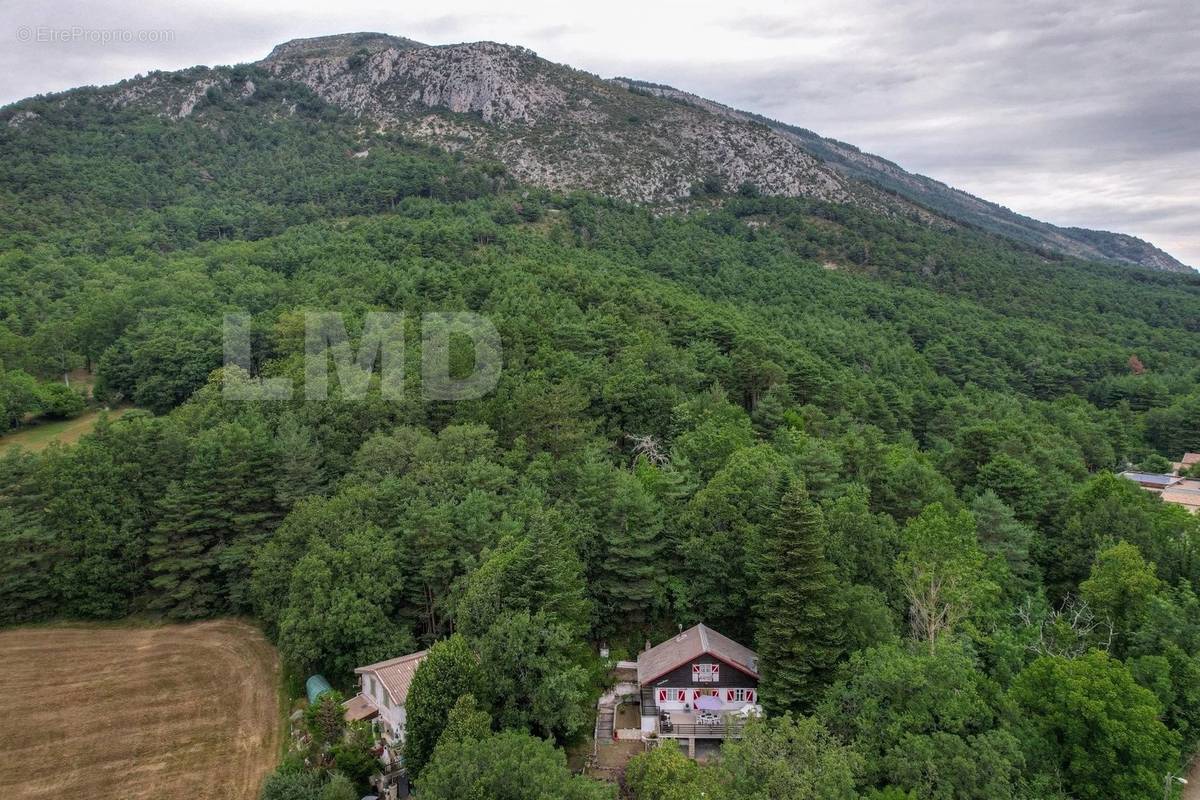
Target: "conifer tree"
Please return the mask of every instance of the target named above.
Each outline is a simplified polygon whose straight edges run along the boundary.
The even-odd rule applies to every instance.
[[[284,509],[290,509],[301,499],[310,496],[323,494],[326,488],[326,480],[320,447],[311,428],[300,423],[292,413],[283,415],[276,432],[275,445],[278,456],[278,475],[275,488],[276,501]]]
[[[821,511],[809,498],[802,482],[792,479],[784,489],[773,523],[767,528],[762,557],[762,582],[760,599],[757,606],[757,644],[763,681],[761,689],[763,702],[772,713],[809,712],[818,700],[822,689],[831,679],[834,666],[845,649],[841,629],[845,609],[837,583],[835,569],[825,556],[826,531]]]
[[[661,507],[630,471],[611,470],[607,477],[609,497],[597,522],[599,551],[593,564],[590,584],[602,619],[616,625],[628,624],[630,620],[645,620],[662,602],[667,565],[663,556],[664,545]]]
[[[226,424],[199,435],[184,477],[170,484],[159,504],[160,518],[148,542],[147,553],[152,576],[151,585],[158,593],[153,606],[176,618],[199,618],[223,611],[249,609],[249,573],[252,554],[278,522],[279,514],[275,504],[271,441],[263,429],[250,429],[238,424]]]

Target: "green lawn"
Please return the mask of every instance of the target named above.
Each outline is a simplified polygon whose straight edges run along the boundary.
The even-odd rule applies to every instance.
[[[88,411],[72,419],[30,424],[0,437],[0,454],[19,447],[35,452],[40,451],[56,441],[71,445],[93,429],[102,413],[107,413],[110,419],[116,419],[133,410],[132,406],[106,411]]]

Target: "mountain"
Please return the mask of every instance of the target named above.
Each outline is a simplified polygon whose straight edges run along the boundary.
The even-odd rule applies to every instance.
[[[1188,267],[1151,244],[1124,234],[1059,227],[1026,217],[811,131],[731,108],[670,87],[624,78],[606,79],[542,59],[529,49],[488,42],[434,46],[380,33],[353,33],[289,41],[274,48],[257,66],[279,80],[303,85],[324,101],[372,125],[480,161],[497,161],[520,182],[561,191],[585,189],[635,202],[677,207],[696,196],[726,191],[802,198],[861,206],[877,213],[918,220],[933,227],[971,226],[1016,240],[1044,252],[1085,259],[1132,264],[1165,271],[1188,271]],[[259,88],[236,68],[197,68],[176,73],[156,73],[116,85],[112,95],[117,105],[153,108],[172,118],[185,117],[211,91],[251,96]],[[24,117],[10,111],[9,124],[20,124]],[[291,113],[285,100],[275,113]]]
[[[946,217],[1033,245],[1074,257],[1130,263],[1167,271],[1190,271],[1189,267],[1146,241],[1124,234],[1071,227],[1063,228],[1022,215],[926,176],[908,172],[891,161],[862,151],[853,145],[825,137],[806,129],[726,106],[668,86],[618,77],[615,82],[664,98],[691,104],[725,118],[763,124],[850,177],[865,181],[913,201]]]
[[[0,626],[75,619],[251,617],[277,646],[282,669],[349,686],[357,666],[427,647],[451,646],[488,667],[475,710],[505,732],[438,748],[416,784],[422,800],[488,795],[429,776],[476,775],[484,761],[557,797],[614,798],[614,790],[574,782],[553,743],[585,736],[603,664],[588,641],[635,652],[648,634],[698,619],[747,644],[780,627],[760,602],[795,571],[773,540],[787,533],[780,494],[802,500],[846,608],[843,664],[832,687],[811,686],[806,728],[774,720],[740,751],[759,776],[698,778],[740,800],[802,758],[842,764],[835,794],[978,798],[1063,797],[1064,776],[1090,776],[1088,798],[1156,798],[1161,776],[1194,756],[1200,713],[1188,699],[1200,691],[1190,630],[1200,583],[1200,520],[1117,476],[1128,465],[1157,470],[1200,445],[1200,277],[1060,256],[943,216],[821,159],[769,126],[547,64],[524,51],[488,44],[438,48],[370,34],[285,44],[262,63],[158,73],[0,108],[0,431],[67,416],[72,443],[0,457]],[[1069,658],[1091,642],[1086,629],[1028,648],[1082,596],[1104,604],[1116,568],[1137,576],[1148,613],[1114,618],[1113,652]],[[289,753],[261,797],[327,797],[328,770]],[[1112,745],[1062,747],[1054,721],[1080,715],[1145,747],[1113,764]],[[911,607],[948,568],[958,587],[937,638]],[[469,346],[483,319],[499,335],[500,363]],[[368,765],[372,743],[351,735],[337,752]],[[627,202],[577,187],[608,184],[646,202]],[[127,403],[137,408],[115,420],[98,412]],[[893,707],[863,717],[878,695]]]
[[[608,80],[541,59],[527,49],[488,42],[431,47],[379,34],[353,34],[292,41],[275,49],[264,62],[275,74],[302,82],[332,104],[448,148],[499,159],[521,180],[556,189],[587,188],[641,202],[672,201],[687,197],[695,185],[716,174],[729,189],[752,183],[761,193],[849,202],[919,214],[925,211],[1072,257],[1131,263],[1166,271],[1186,271],[1185,265],[1149,243],[1125,234],[1060,227],[1026,217],[833,139],[669,87],[623,78]],[[877,189],[896,195],[889,202]]]

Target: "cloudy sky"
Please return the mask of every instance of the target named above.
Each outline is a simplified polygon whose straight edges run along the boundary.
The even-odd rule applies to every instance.
[[[336,3],[224,0],[146,3],[140,0],[0,0],[0,103],[84,84],[104,84],[150,70],[256,60],[288,38],[361,30],[379,30],[435,44],[487,39],[528,46],[544,57],[606,76],[623,75],[665,83],[833,136],[1026,214],[1060,224],[1122,231],[1148,239],[1187,263],[1200,268],[1200,4],[1193,0],[985,1],[809,0],[747,4],[610,0],[601,4],[466,0],[411,4],[392,0],[340,0]],[[102,41],[113,30],[129,41]]]

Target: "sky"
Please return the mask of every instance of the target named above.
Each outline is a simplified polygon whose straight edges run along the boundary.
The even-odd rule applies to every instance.
[[[151,70],[254,61],[290,38],[354,31],[380,31],[435,44],[490,40],[527,46],[546,58],[608,77],[619,75],[664,83],[839,139],[1027,215],[1058,224],[1119,231],[1146,239],[1200,269],[1200,4],[1194,0],[991,1],[799,0],[747,4],[608,0],[603,3],[460,0],[425,3],[343,0],[334,3],[227,0],[192,2],[129,0],[0,0],[0,104],[81,85],[109,83]]]

